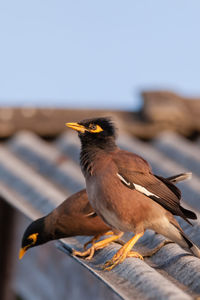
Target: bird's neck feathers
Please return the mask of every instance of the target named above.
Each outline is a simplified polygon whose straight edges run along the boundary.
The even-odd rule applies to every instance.
[[[116,150],[117,147],[115,143],[115,139],[112,137],[107,137],[106,141],[102,139],[103,140],[89,141],[87,142],[83,140],[81,142],[82,148],[81,146],[80,161],[81,167],[84,174],[85,175],[92,175],[94,171],[95,167],[95,163],[97,162],[98,158],[101,153],[103,154],[110,153]]]
[[[59,234],[56,234],[55,229],[55,224],[56,224],[52,217],[52,212],[47,215],[35,221],[34,227],[36,227],[35,230],[36,232],[38,226],[38,233],[39,231],[38,238],[38,239],[35,245],[40,245],[53,240],[54,240],[61,237],[59,236],[58,238],[57,235]],[[62,237],[64,236],[60,236]],[[55,219],[56,221],[56,218]]]

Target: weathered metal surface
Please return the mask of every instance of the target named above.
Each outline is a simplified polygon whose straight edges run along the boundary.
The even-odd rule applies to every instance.
[[[21,199],[26,202],[28,206],[24,212],[33,211],[37,210],[43,213],[47,213],[75,189],[73,184],[83,186],[84,182],[78,165],[79,157],[79,149],[80,145],[77,136],[70,134],[64,134],[57,139],[54,143],[48,143],[43,141],[36,136],[28,133],[21,133],[10,140],[7,144],[0,148],[0,173],[1,183],[0,188],[11,202],[21,210],[24,205],[19,205]],[[100,267],[104,262],[110,258],[119,247],[119,245],[113,244],[97,253],[91,262],[86,261],[78,258],[74,258],[96,275],[125,299],[190,299],[200,294],[200,260],[187,253],[174,243],[165,246],[157,253],[143,262],[136,259],[128,259],[123,263],[110,272],[103,272]],[[164,154],[154,145],[147,144],[136,139],[131,139],[128,135],[122,134],[119,142],[122,147],[146,157],[158,174],[169,176],[187,170],[181,163],[175,162]],[[182,184],[183,193],[186,204],[199,209],[200,207],[196,200],[200,196],[199,179],[196,174],[191,181],[187,181]],[[164,238],[149,231],[147,231],[141,241],[135,248],[144,252],[152,249]],[[66,240],[58,247],[63,251],[69,254],[66,248],[70,250],[73,248],[80,249],[87,238],[71,238]],[[195,222],[195,227],[191,227],[182,220],[181,224],[187,233],[196,243],[200,244],[200,226],[199,221]],[[17,196],[18,203],[14,204],[13,194]],[[71,175],[72,180],[68,182],[66,179]],[[52,173],[59,175],[55,177]],[[191,197],[186,197],[189,193]]]
[[[163,153],[172,160],[177,163],[192,171],[194,175],[200,176],[200,149],[199,145],[195,143],[183,138],[179,135],[175,133],[171,132],[166,132],[161,134],[156,138],[152,141],[153,148],[154,147],[162,153]]]

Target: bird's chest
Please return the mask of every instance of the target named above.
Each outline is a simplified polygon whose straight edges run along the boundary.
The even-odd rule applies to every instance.
[[[104,211],[108,204],[109,199],[108,198],[106,194],[105,196],[105,188],[106,187],[102,186],[99,176],[98,175],[98,179],[96,176],[93,176],[87,180],[86,181],[86,186],[88,197],[90,203],[97,213]]]
[[[118,178],[114,173],[113,176],[106,176],[106,172],[104,172],[102,177],[100,173],[98,178],[94,176],[89,178],[86,182],[86,187],[89,200],[92,206],[96,212],[104,221],[108,225],[119,230],[124,231],[130,230],[127,227],[126,221],[123,215],[124,211],[121,206],[123,201],[121,196],[119,187],[121,184]]]

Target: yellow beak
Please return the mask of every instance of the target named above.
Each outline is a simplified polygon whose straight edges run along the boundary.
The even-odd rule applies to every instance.
[[[84,126],[74,122],[75,123],[65,123],[66,126],[72,129],[80,132],[83,133],[87,130],[86,129]]]
[[[19,252],[19,259],[21,260],[24,255],[26,251],[26,247],[22,248],[21,248]]]

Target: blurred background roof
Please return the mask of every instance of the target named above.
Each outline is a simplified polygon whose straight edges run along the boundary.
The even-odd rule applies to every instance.
[[[134,1],[130,0],[125,2],[113,0],[96,2],[91,0],[80,1],[59,1],[45,0],[25,1],[3,0],[0,4],[0,38],[1,42],[0,53],[0,103],[6,105],[32,105],[101,108],[135,110],[141,106],[139,91],[143,89],[172,89],[183,95],[200,95],[199,75],[200,71],[200,62],[199,58],[200,48],[199,32],[200,24],[199,12],[200,8],[200,2],[196,0],[189,2],[185,0],[171,0],[163,2],[158,0],[146,1]]]

